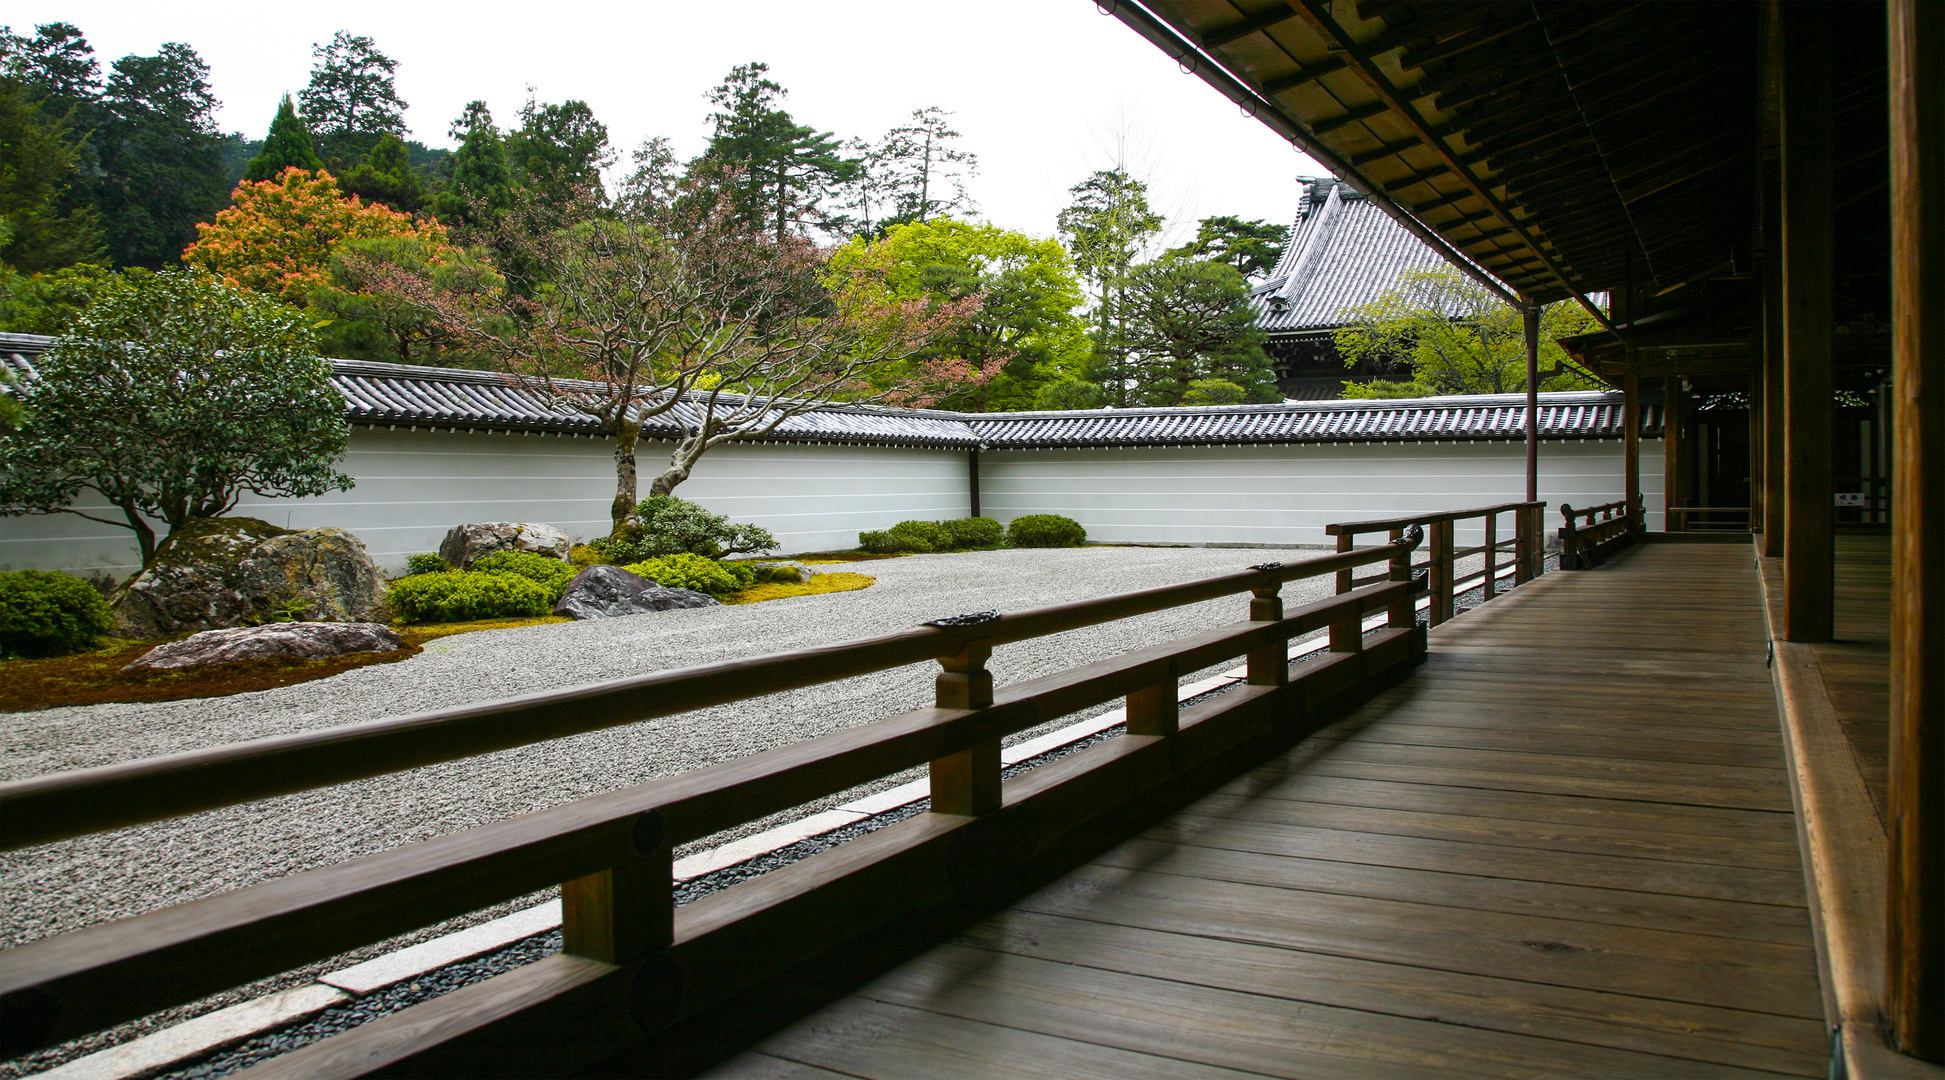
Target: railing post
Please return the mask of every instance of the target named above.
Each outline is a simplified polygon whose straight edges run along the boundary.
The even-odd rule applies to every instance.
[[[1428,622],[1433,627],[1453,618],[1454,601],[1453,596],[1454,566],[1453,522],[1449,520],[1433,521],[1429,527],[1429,554],[1431,599]]]
[[[1286,640],[1279,639],[1247,654],[1247,682],[1251,685],[1285,685],[1289,680],[1288,644]],[[1266,585],[1253,587],[1249,619],[1253,622],[1277,622],[1283,618],[1283,605],[1280,595],[1281,581],[1276,581]]]
[[[1564,521],[1560,531],[1561,547],[1560,570],[1578,570],[1582,568],[1578,553],[1575,514],[1571,505],[1563,503],[1560,508]]]
[[[1534,554],[1541,544],[1538,534],[1541,527],[1541,518],[1531,507],[1515,511],[1514,523],[1515,533],[1515,588],[1533,579],[1536,561]]]
[[[931,811],[939,813],[978,815],[997,810],[1001,804],[1001,765],[1000,740],[995,737],[931,762],[930,769]],[[960,652],[938,658],[943,670],[936,680],[936,707],[943,709],[986,709],[993,704],[992,674],[983,666],[993,651],[989,642],[978,640],[967,643]]]
[[[1483,527],[1484,565],[1483,592],[1483,601],[1491,601],[1496,596],[1497,558],[1497,514],[1488,512],[1484,517]]]
[[[1416,625],[1413,598],[1408,594],[1388,605],[1387,625],[1391,628],[1403,628]],[[1412,577],[1411,560],[1414,548],[1399,546],[1390,560],[1388,577],[1390,581],[1410,581]],[[1402,540],[1405,535],[1405,528],[1392,528],[1389,533],[1389,539],[1395,543]]]
[[[638,818],[633,832],[637,858],[562,884],[564,952],[615,964],[627,964],[673,944],[673,898],[672,852],[662,814],[651,810]]]
[[[1354,577],[1354,569],[1339,570],[1336,575],[1336,592],[1340,594],[1351,591],[1353,587]],[[1355,534],[1347,532],[1339,535],[1337,539],[1337,551],[1341,553],[1353,550],[1355,539]]]
[[[1179,714],[1178,688],[1174,677],[1168,680],[1144,687],[1129,694],[1126,700],[1127,733],[1131,735],[1144,736],[1170,736],[1179,732]]]

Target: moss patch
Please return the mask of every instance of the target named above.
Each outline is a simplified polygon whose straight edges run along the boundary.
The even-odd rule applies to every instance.
[[[172,671],[146,671],[123,675],[120,670],[158,643],[109,639],[114,643],[95,651],[51,659],[20,659],[0,662],[0,711],[23,712],[62,706],[126,702],[153,702],[222,696],[286,686],[334,675],[346,670],[407,659],[420,651],[416,642],[390,653],[356,653],[325,660],[263,659]]]
[[[797,583],[764,583],[724,597],[723,602],[730,604],[745,604],[797,596],[858,590],[874,585],[876,579],[864,574],[838,572],[821,574],[807,582]]]

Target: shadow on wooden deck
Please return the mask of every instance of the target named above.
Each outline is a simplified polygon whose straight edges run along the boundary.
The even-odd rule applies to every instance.
[[[1211,765],[1135,813],[1115,814],[980,896],[916,915],[608,1061],[588,1075],[991,1077],[1825,1075],[1829,1048],[1770,676],[1758,575],[1746,546],[1648,545],[1625,551],[1599,570],[1550,575],[1435,630],[1425,665],[1324,731]]]

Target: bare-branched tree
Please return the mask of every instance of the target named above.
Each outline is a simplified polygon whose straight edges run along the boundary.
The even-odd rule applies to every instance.
[[[729,440],[762,437],[790,419],[836,402],[871,403],[893,400],[903,387],[872,384],[871,373],[907,358],[956,328],[978,309],[977,297],[951,301],[898,299],[883,283],[889,257],[852,259],[834,267],[823,250],[799,233],[782,235],[733,211],[725,176],[698,169],[679,179],[665,150],[653,143],[637,158],[639,168],[615,203],[603,206],[591,194],[577,201],[564,228],[538,231],[518,208],[497,226],[493,244],[521,271],[505,288],[453,292],[422,276],[394,272],[381,288],[435,313],[502,371],[510,382],[562,408],[593,416],[614,442],[617,488],[610,512],[617,531],[626,526],[639,498],[637,451],[645,424],[678,429],[668,464],[650,480],[649,495],[668,494],[688,477],[706,451]]]

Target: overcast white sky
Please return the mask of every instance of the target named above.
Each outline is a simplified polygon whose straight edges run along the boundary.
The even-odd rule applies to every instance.
[[[195,47],[211,68],[223,128],[261,138],[283,93],[300,91],[312,66],[311,47],[341,29],[368,36],[400,63],[397,82],[415,138],[432,146],[450,146],[445,130],[467,100],[484,98],[504,128],[533,86],[542,101],[586,99],[622,153],[653,135],[667,135],[685,158],[700,149],[705,137],[706,92],[739,62],[767,61],[797,120],[845,136],[877,137],[915,109],[933,104],[952,111],[963,145],[981,158],[971,189],[985,217],[1004,227],[1050,236],[1069,187],[1122,154],[1150,184],[1154,207],[1169,216],[1171,239],[1203,216],[1226,213],[1287,223],[1296,208],[1296,176],[1321,172],[1311,161],[1087,0],[983,0],[970,4],[903,0],[740,0],[736,3],[517,3],[256,4],[106,0],[8,0],[0,16],[19,33],[48,21],[70,21],[85,31],[103,64],[175,39]]]

